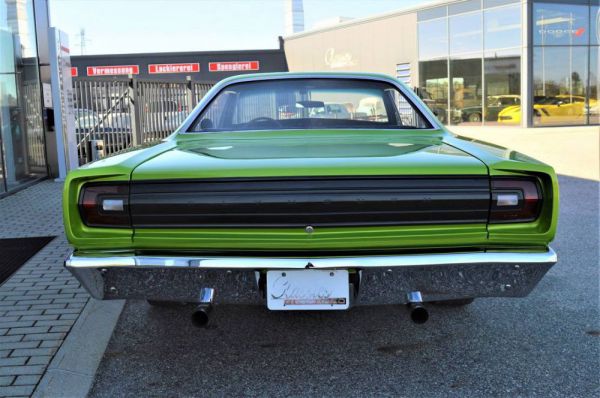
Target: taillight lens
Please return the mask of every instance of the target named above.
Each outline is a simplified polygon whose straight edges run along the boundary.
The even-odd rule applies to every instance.
[[[490,217],[490,223],[527,222],[534,221],[538,216],[540,211],[542,200],[542,195],[537,180],[531,179],[497,178],[491,181],[492,194],[491,195],[492,199]]]
[[[131,224],[129,210],[129,184],[88,184],[84,186],[80,195],[79,206],[80,214],[83,221],[87,226],[96,227],[127,228],[131,228]]]

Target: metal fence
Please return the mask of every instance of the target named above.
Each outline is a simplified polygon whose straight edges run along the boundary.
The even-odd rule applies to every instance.
[[[125,149],[160,140],[168,136],[178,127],[188,114],[212,86],[212,83],[194,82],[189,79],[185,82],[176,82],[140,80],[133,78],[102,79],[86,78],[73,78],[77,146],[80,165],[101,157],[111,155]]]

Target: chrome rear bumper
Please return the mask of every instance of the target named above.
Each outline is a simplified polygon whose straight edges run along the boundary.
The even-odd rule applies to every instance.
[[[475,297],[518,297],[527,295],[557,260],[556,252],[549,248],[542,252],[480,252],[458,253],[358,256],[352,257],[294,257],[286,258],[171,256],[140,256],[114,255],[110,256],[73,254],[66,259],[65,265],[90,293],[96,299],[144,298],[157,300],[194,301],[202,287],[211,287],[217,291],[216,302],[250,304],[265,303],[260,293],[264,271],[272,269],[329,269],[342,268],[354,271],[350,282],[357,293],[355,304],[387,304],[406,303],[406,293],[420,290],[425,301],[445,300]]]

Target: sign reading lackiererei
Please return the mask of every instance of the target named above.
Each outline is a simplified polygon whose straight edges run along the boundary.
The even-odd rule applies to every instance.
[[[148,64],[148,73],[151,74],[176,73],[194,73],[200,71],[200,63],[168,63],[164,64]]]

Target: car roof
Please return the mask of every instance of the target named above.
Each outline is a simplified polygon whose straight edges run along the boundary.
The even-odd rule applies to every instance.
[[[377,73],[355,72],[273,72],[271,73],[259,73],[235,75],[222,80],[221,83],[230,84],[239,81],[257,81],[266,80],[289,79],[297,78],[299,79],[320,78],[343,79],[358,79],[382,81],[394,81],[394,83],[398,83],[400,81],[388,75]]]

